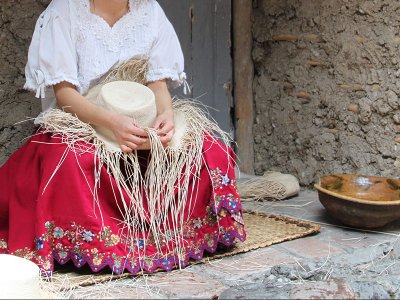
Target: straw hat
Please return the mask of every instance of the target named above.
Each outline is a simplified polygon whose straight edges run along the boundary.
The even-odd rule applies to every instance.
[[[44,299],[48,296],[41,288],[40,270],[38,266],[32,262],[26,259],[11,255],[5,254],[0,254],[0,299]]]
[[[151,89],[144,85],[133,81],[114,81],[101,85],[95,86],[87,93],[86,98],[93,103],[114,112],[127,116],[132,117],[141,128],[151,128],[157,115],[157,110],[155,96]],[[187,127],[185,116],[180,112],[175,111],[174,115],[175,131],[169,147],[176,148],[180,146]],[[121,152],[120,145],[116,143],[114,134],[109,129],[99,126],[93,126],[99,139],[104,142],[109,151],[114,152]],[[150,144],[146,143],[139,148],[141,150],[150,149]]]

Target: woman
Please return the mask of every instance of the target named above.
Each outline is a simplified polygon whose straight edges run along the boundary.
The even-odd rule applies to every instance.
[[[187,265],[190,258],[201,259],[204,251],[214,252],[218,244],[233,245],[236,239],[244,240],[245,236],[241,214],[240,200],[236,190],[232,158],[231,151],[206,132],[203,137],[200,165],[195,175],[188,173],[188,207],[184,207],[184,219],[176,229],[180,232],[179,243],[163,227],[160,234],[154,230],[148,216],[151,209],[150,200],[143,196],[143,216],[127,224],[121,216],[130,214],[121,210],[121,200],[133,200],[124,190],[119,197],[115,192],[120,186],[109,174],[107,165],[98,166],[96,154],[86,150],[92,146],[80,141],[75,143],[73,148],[80,151],[71,151],[71,142],[66,143],[62,133],[42,130],[12,156],[0,170],[0,253],[10,253],[30,259],[49,272],[53,270],[55,260],[62,264],[72,260],[78,268],[87,263],[95,273],[107,266],[117,273],[128,271],[134,274],[140,271],[152,272],[160,268],[167,270]],[[145,84],[154,92],[157,106],[157,116],[152,126],[158,134],[160,142],[167,148],[174,134],[174,111],[167,84],[180,85],[184,82],[183,57],[179,42],[172,26],[155,0],[53,0],[48,7],[39,17],[29,49],[25,88],[36,92],[36,96],[42,98],[43,114],[35,120],[43,126],[43,116],[57,106],[77,117],[81,122],[110,129],[123,152],[139,159],[144,173],[151,153],[136,150],[149,140],[148,133],[130,118],[102,108],[88,101],[84,95],[114,68],[135,57],[146,58]],[[140,233],[131,229],[138,222],[142,223]],[[168,221],[175,216],[168,210]],[[176,199],[183,196],[175,191]]]

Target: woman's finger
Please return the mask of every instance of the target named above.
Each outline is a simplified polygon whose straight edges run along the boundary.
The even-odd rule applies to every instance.
[[[172,123],[167,123],[169,124],[164,124],[166,125],[158,130],[157,131],[157,132],[159,136],[163,136],[168,134],[174,130],[174,124]]]
[[[129,132],[132,136],[133,135],[141,137],[148,137],[148,134],[144,129],[134,126],[131,128],[130,128]]]
[[[175,132],[171,131],[165,135],[160,137],[160,142],[165,145],[165,144],[169,143],[172,140],[173,134]]]
[[[122,137],[122,142],[123,144],[127,143],[131,143],[136,145],[140,145],[144,143],[149,139],[141,137],[131,134],[127,134]]]
[[[156,118],[156,119],[153,124],[152,127],[156,129],[157,130],[158,130],[162,127],[163,123],[163,120],[159,118]]]
[[[120,147],[122,151],[122,152],[126,153],[130,153],[133,152],[134,149],[131,148],[125,145],[120,145]]]

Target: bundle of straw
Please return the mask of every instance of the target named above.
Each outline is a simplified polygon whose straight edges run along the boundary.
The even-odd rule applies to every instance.
[[[285,174],[278,172],[267,172],[262,176],[254,177],[244,181],[239,181],[238,185],[238,189],[240,194],[243,199],[250,200],[258,201],[265,200],[282,200],[295,195],[299,192],[300,188],[299,183],[296,177],[290,174]]]

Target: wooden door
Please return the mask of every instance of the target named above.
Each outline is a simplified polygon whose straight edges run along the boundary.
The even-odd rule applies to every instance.
[[[158,0],[175,29],[180,40],[185,58],[185,72],[187,73],[188,81],[192,89],[192,93],[189,97],[196,99],[210,107],[209,111],[211,115],[218,123],[222,129],[228,132],[233,136],[234,132],[233,127],[232,68],[231,45],[231,0]],[[178,96],[182,96],[182,90],[171,91]]]

